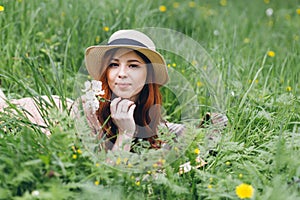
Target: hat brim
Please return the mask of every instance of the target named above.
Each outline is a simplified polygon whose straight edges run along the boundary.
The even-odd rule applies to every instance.
[[[165,61],[161,55],[157,52],[147,48],[136,46],[124,45],[113,46],[115,45],[99,45],[97,46],[92,46],[87,48],[85,52],[85,64],[88,71],[91,77],[95,79],[99,79],[99,78],[105,70],[105,66],[101,66],[101,62],[103,58],[103,57],[108,50],[119,48],[127,48],[139,51],[140,52],[146,56],[150,61],[153,67],[154,71],[155,80],[154,81],[156,84],[163,85],[168,82],[169,78],[168,76],[167,67]]]

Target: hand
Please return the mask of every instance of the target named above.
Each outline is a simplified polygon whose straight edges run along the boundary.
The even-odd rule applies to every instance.
[[[113,99],[110,105],[111,117],[113,121],[118,128],[118,130],[120,134],[125,133],[129,134],[133,136],[133,135],[135,131],[136,127],[133,115],[134,111],[134,110],[136,106],[133,101],[132,101],[125,99],[121,99],[120,97]]]

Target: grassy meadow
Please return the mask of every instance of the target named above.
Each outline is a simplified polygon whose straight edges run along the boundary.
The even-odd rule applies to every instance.
[[[9,106],[6,113],[0,113],[0,199],[228,199],[293,200],[300,199],[300,20],[300,0],[256,0],[248,1],[242,0],[148,1],[126,0],[122,1],[110,0],[2,0],[0,4],[0,87],[9,100],[32,96],[39,102],[39,95],[57,95],[61,97],[74,99],[74,85],[78,84],[77,76],[84,63],[84,51],[89,46],[98,44],[107,39],[114,32],[121,29],[137,29],[147,27],[157,27],[175,30],[197,41],[205,50],[222,76],[223,99],[221,99],[222,109],[229,119],[229,123],[217,144],[209,143],[206,136],[213,130],[195,128],[194,124],[190,124],[185,140],[180,144],[182,148],[173,148],[171,154],[177,153],[175,157],[171,155],[162,158],[151,152],[145,152],[145,157],[121,152],[116,159],[114,168],[105,164],[105,155],[100,152],[96,159],[90,152],[89,140],[80,136],[80,132],[88,132],[84,127],[78,127],[67,109],[61,112],[49,103],[41,108],[43,117],[49,121],[48,128],[52,134],[48,138],[39,128],[30,123],[14,105]],[[191,81],[192,88],[196,91],[198,104],[211,103],[207,94],[208,87],[199,74],[189,70],[195,63],[191,63],[171,53],[165,52],[169,70],[175,70]],[[168,89],[162,88],[166,119],[173,121],[179,120],[182,108]],[[179,174],[179,165],[190,161],[192,166],[196,166],[195,158],[199,155],[208,164],[183,174]],[[199,120],[209,108],[200,109]],[[122,170],[121,165],[126,165],[131,170]],[[157,159],[159,164],[146,161]],[[196,57],[201,60],[201,55],[188,55]],[[188,50],[191,47],[177,45]],[[173,38],[166,37],[166,43]],[[204,70],[206,66],[198,66]],[[139,171],[134,168],[144,169]]]

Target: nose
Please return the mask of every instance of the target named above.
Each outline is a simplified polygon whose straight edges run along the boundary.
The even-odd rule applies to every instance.
[[[127,73],[126,66],[127,65],[121,64],[119,68],[118,77],[119,78],[121,78],[122,79],[127,77]]]

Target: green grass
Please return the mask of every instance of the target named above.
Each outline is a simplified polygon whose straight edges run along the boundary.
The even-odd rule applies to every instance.
[[[242,183],[251,184],[255,190],[254,199],[300,199],[300,128],[300,84],[299,80],[300,64],[300,16],[296,10],[300,8],[300,0],[275,1],[257,0],[249,1],[227,0],[225,7],[220,4],[225,1],[200,0],[192,2],[179,0],[177,9],[172,1],[108,1],[50,0],[44,1],[4,0],[0,5],[6,8],[0,14],[0,86],[9,99],[55,94],[65,98],[74,98],[74,87],[81,83],[77,76],[83,64],[85,48],[99,43],[107,39],[114,32],[120,29],[132,29],[148,27],[169,28],[180,32],[192,38],[201,45],[213,61],[215,69],[219,70],[222,75],[222,86],[225,92],[222,107],[231,124],[222,132],[221,140],[213,147],[205,137],[211,130],[198,130],[191,126],[177,153],[174,149],[166,158],[165,175],[157,173],[157,168],[152,165],[154,161],[159,160],[161,154],[154,152],[143,157],[124,153],[117,154],[113,159],[121,158],[119,168],[123,169],[127,157],[142,173],[130,169],[126,171],[104,165],[101,161],[105,155],[93,152],[94,141],[82,133],[87,131],[85,126],[78,128],[66,109],[63,114],[53,107],[51,101],[42,109],[44,118],[49,119],[49,128],[53,134],[49,138],[27,120],[21,112],[11,115],[0,113],[0,199],[92,199],[96,197],[106,199],[239,199],[235,192],[235,187]],[[163,52],[170,67],[188,79],[197,96],[197,102],[205,107],[200,107],[199,119],[214,103],[208,96],[207,82],[199,72],[192,69],[192,63],[169,52]],[[174,97],[172,91],[162,88],[166,117],[170,121],[180,121],[180,111],[185,109]],[[205,166],[182,175],[177,175],[179,164],[190,161],[194,164],[194,148],[199,148],[201,157],[207,162]],[[266,8],[272,8],[275,12],[269,18],[265,13]],[[166,5],[166,12],[159,12],[160,5]],[[214,148],[215,154],[208,154],[208,148]],[[268,56],[268,51],[275,51],[275,57]],[[33,198],[32,191],[39,191],[39,195]],[[36,97],[36,102],[43,103],[42,99]],[[197,85],[198,80],[202,82],[203,86]],[[109,31],[104,31],[103,27],[109,27]],[[17,110],[12,104],[9,109]]]

